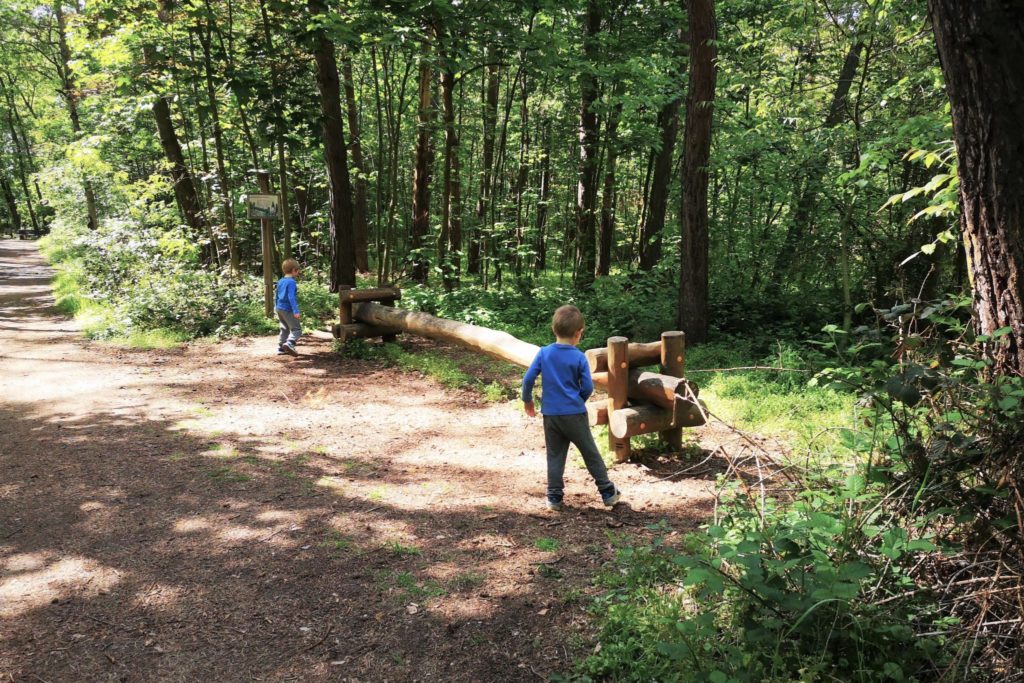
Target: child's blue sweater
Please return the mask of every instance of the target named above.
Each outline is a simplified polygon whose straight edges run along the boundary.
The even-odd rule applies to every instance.
[[[275,303],[276,308],[293,314],[298,314],[300,313],[296,295],[297,291],[297,285],[294,279],[289,276],[285,276],[278,282],[276,290]]]
[[[588,362],[584,354],[573,345],[559,343],[553,343],[540,349],[524,376],[522,387],[522,401],[532,403],[534,384],[538,375],[543,375],[543,391],[541,412],[545,415],[571,415],[586,412],[585,402],[593,392],[593,385]]]

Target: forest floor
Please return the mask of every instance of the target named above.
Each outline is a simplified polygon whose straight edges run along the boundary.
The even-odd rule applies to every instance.
[[[544,511],[544,449],[541,425],[510,402],[487,402],[476,392],[446,390],[428,377],[334,354],[328,341],[304,338],[300,358],[277,357],[273,337],[187,345],[173,350],[135,350],[88,342],[51,307],[50,271],[32,242],[0,241],[0,681],[323,681],[536,681],[565,670],[594,646],[587,610],[595,572],[614,555],[614,535],[649,541],[649,525],[663,521],[680,536],[708,519],[716,476],[726,465],[708,454],[741,438],[719,424],[687,432],[704,453],[698,460],[659,456],[611,468],[626,501],[610,512],[604,508],[584,469],[569,465],[565,513]],[[446,347],[409,339],[402,343],[439,350]]]

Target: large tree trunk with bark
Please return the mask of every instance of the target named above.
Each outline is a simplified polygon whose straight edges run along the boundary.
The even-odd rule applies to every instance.
[[[493,47],[489,47],[486,54],[487,65],[484,89],[482,122],[483,126],[483,139],[482,164],[476,209],[476,222],[470,235],[467,272],[471,274],[479,274],[484,251],[483,238],[483,227],[488,215],[492,191],[492,174],[494,159],[500,79],[497,53]]]
[[[691,57],[686,112],[682,182],[679,324],[691,343],[699,343],[706,339],[708,325],[708,216],[707,205],[708,173],[716,76],[716,26],[713,0],[686,0],[686,8],[689,16]]]
[[[646,216],[641,228],[639,266],[643,270],[649,270],[661,260],[662,232],[665,226],[670,183],[673,173],[676,140],[678,133],[678,114],[681,98],[671,98],[658,113],[658,125],[660,133],[660,146],[654,157],[651,182]]]
[[[606,157],[598,242],[596,276],[608,276],[610,271],[615,229],[616,181],[616,172],[618,149],[618,127],[624,105],[620,98],[624,84],[620,80],[613,89],[612,98],[614,102],[612,110],[609,114],[605,130]]]
[[[12,231],[15,235],[20,232],[22,228],[21,218],[16,199],[13,189],[8,179],[0,171],[0,188],[8,208],[8,213],[10,217]]]
[[[996,373],[1024,375],[1024,124],[1024,16],[1018,3],[998,0],[928,0],[937,46],[951,104],[960,179],[961,226],[967,251],[979,331],[987,335],[1006,327],[1010,329],[1004,340],[993,343]]]
[[[320,97],[325,160],[327,167],[329,183],[331,250],[330,286],[331,292],[337,292],[343,286],[355,286],[355,269],[353,223],[353,206],[344,135],[344,127],[340,96],[341,87],[333,43],[320,27],[315,40],[314,53],[317,69],[316,76]],[[322,0],[308,0],[309,11],[315,16],[327,14]]]
[[[429,46],[424,46],[419,65],[419,74],[417,132],[417,140],[415,152],[413,183],[413,198],[410,243],[412,254],[412,269],[410,275],[412,280],[419,283],[427,283],[429,268],[424,247],[429,230],[430,206],[430,186],[432,177],[433,161],[432,129],[433,119],[432,88],[432,69],[430,61]]]
[[[597,40],[602,21],[601,4],[599,0],[589,0],[584,18],[584,45],[583,54],[584,64],[579,78],[581,96],[579,122],[579,175],[577,192],[575,253],[576,283],[578,287],[589,288],[593,283],[596,267],[596,202],[598,178],[598,153],[599,139],[598,118],[594,107],[598,94],[598,83],[596,74]]]
[[[209,228],[203,214],[203,204],[196,189],[195,182],[186,162],[175,130],[167,97],[161,94],[157,96],[152,109],[164,155],[170,163],[175,197],[180,210],[188,225],[192,238],[209,237]]]
[[[360,272],[369,272],[368,247],[369,238],[366,169],[364,165],[359,124],[359,113],[356,99],[350,52],[344,51],[342,58],[342,68],[349,126],[349,136],[352,161],[358,175],[355,181],[355,198],[353,210],[354,255],[356,269]]]

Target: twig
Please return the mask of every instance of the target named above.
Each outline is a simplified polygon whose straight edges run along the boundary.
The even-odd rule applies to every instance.
[[[703,460],[696,464],[664,477],[656,479],[655,481],[664,481],[697,468],[712,459],[723,446],[719,445]]]
[[[23,531],[24,531],[25,527],[23,526],[7,534],[3,537],[3,540],[6,540]]]
[[[687,369],[685,374],[700,373],[727,372],[761,370],[768,370],[782,372],[812,373],[810,369],[803,369],[787,368],[772,366],[764,366],[756,365],[754,366],[746,366],[727,368],[697,369]]]
[[[292,654],[289,658],[294,656],[314,649],[324,642],[328,638],[331,633],[333,629],[333,624],[329,624],[322,637],[318,641],[307,647],[299,650]]]

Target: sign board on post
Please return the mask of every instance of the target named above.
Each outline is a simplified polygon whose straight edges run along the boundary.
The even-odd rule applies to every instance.
[[[280,206],[280,197],[276,194],[246,194],[245,201],[248,219],[279,220],[281,215]]]

